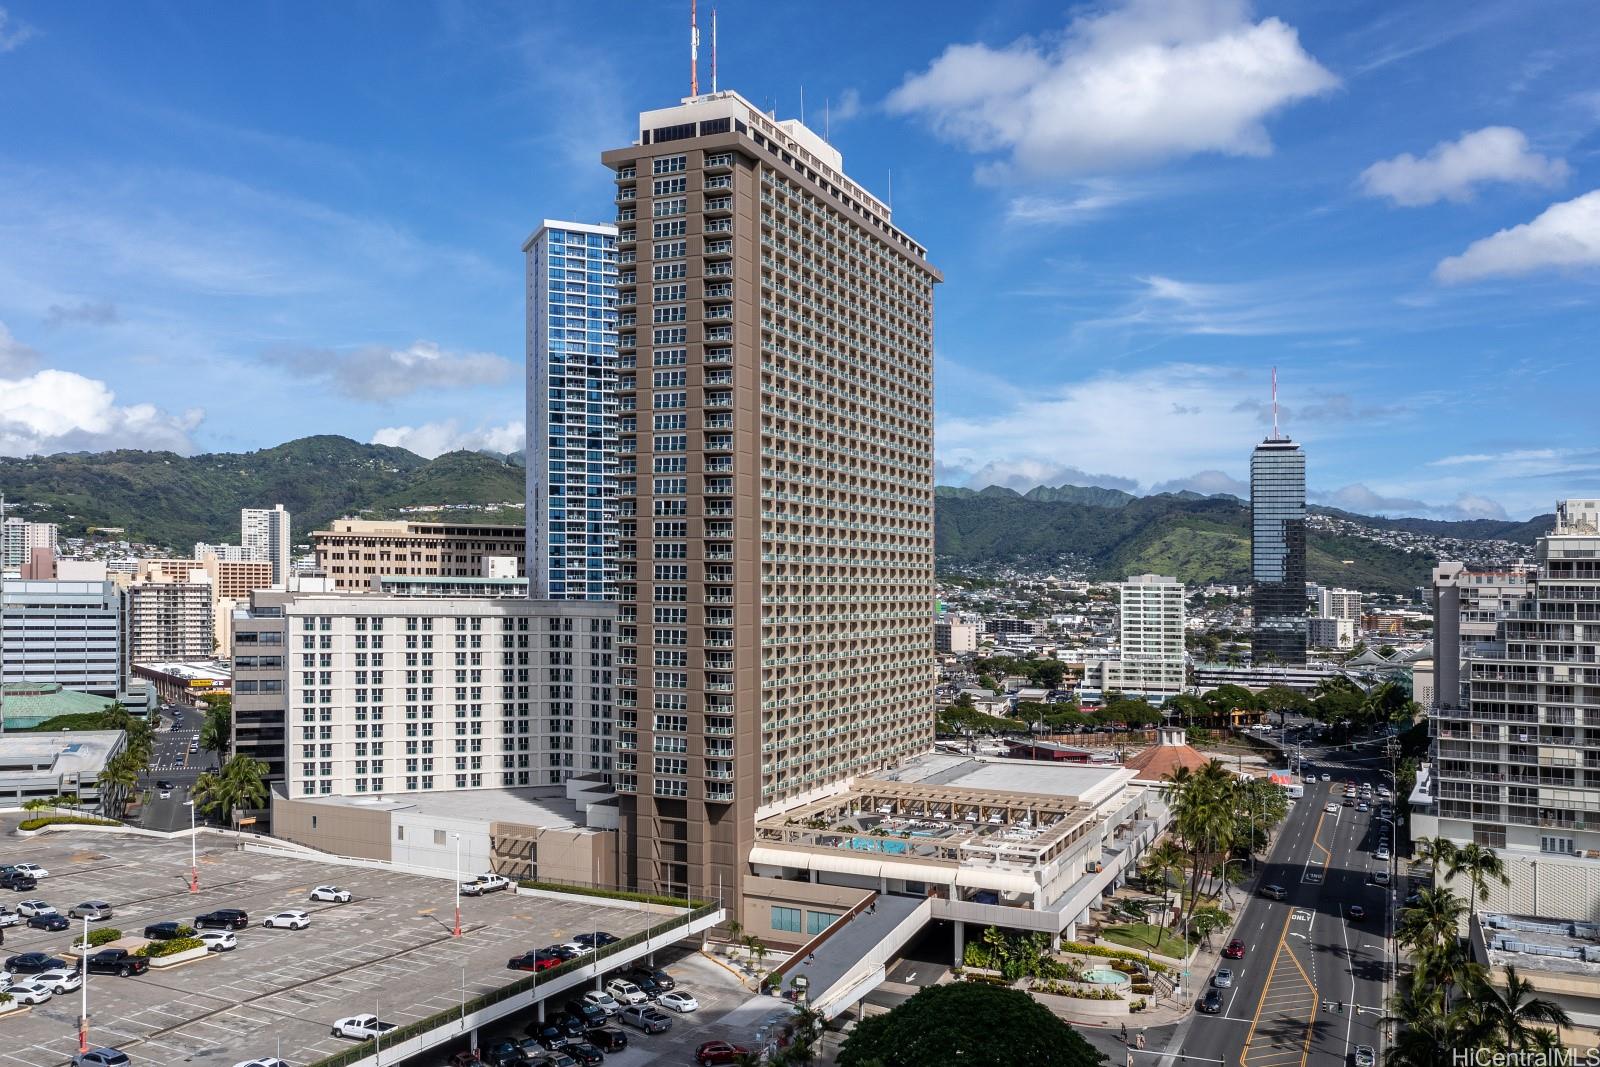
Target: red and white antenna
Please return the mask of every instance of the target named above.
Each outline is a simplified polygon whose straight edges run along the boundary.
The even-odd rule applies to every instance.
[[[696,13],[696,0],[691,0],[691,96],[698,96],[698,56],[699,34]]]
[[[1272,433],[1272,440],[1281,440],[1279,431],[1278,412],[1277,385],[1276,367],[1272,367],[1271,382]]]
[[[711,15],[711,82],[713,96],[718,92],[717,53],[717,10],[713,7]]]

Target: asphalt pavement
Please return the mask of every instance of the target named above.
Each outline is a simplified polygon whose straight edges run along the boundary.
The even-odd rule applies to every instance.
[[[145,828],[163,831],[177,830],[189,825],[191,816],[187,804],[192,784],[202,771],[217,769],[216,754],[202,750],[191,751],[192,744],[197,741],[204,713],[201,709],[180,706],[161,710],[162,726],[155,732],[151,762],[139,783],[147,800],[139,821]],[[163,781],[171,783],[170,796],[162,798],[157,783]]]
[[[1134,1057],[1134,1062],[1165,1064],[1215,1062],[1246,1067],[1303,1067],[1352,1063],[1357,1045],[1368,1045],[1381,1052],[1379,1030],[1393,945],[1387,940],[1394,903],[1389,890],[1373,883],[1372,874],[1391,866],[1373,858],[1379,842],[1381,801],[1374,801],[1368,814],[1343,805],[1346,780],[1393,788],[1368,759],[1347,764],[1320,747],[1305,752],[1308,764],[1332,774],[1332,782],[1307,784],[1304,797],[1294,802],[1257,885],[1283,887],[1287,898],[1279,902],[1259,893],[1249,898],[1234,934],[1246,943],[1246,958],[1231,963],[1232,985],[1221,991],[1224,1011],[1218,1015],[1190,1014],[1171,1034]],[[1190,975],[1190,998],[1203,996],[1211,973]],[[1363,919],[1352,916],[1353,906],[1365,910]]]

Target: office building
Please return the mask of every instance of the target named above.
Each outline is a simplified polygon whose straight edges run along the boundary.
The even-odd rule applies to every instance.
[[[936,621],[934,629],[935,651],[942,654],[959,654],[976,652],[981,627],[977,621],[970,619],[944,617]]]
[[[285,607],[297,594],[286,590],[264,589],[254,591],[230,613],[233,730],[231,750],[266,764],[264,779],[271,791],[282,792],[286,778],[287,710],[290,658]]]
[[[0,738],[0,803],[12,808],[27,800],[76,794],[83,805],[92,806],[100,800],[99,775],[126,746],[126,734],[119,730],[78,730],[57,732],[8,734]]]
[[[217,560],[228,563],[245,562],[271,562],[259,546],[249,545],[210,544],[198,541],[194,546],[193,557],[197,562],[203,560],[208,556],[214,556]],[[269,581],[268,585],[274,584]]]
[[[281,503],[269,509],[241,508],[241,547],[253,551],[257,557],[270,561],[272,568],[272,584],[279,585],[286,581],[290,573],[290,561],[292,549],[291,518]]]
[[[1103,690],[1157,703],[1183,692],[1185,685],[1185,595],[1182,583],[1173,578],[1150,574],[1132,576],[1119,586],[1120,620],[1120,658],[1105,661]]]
[[[1308,640],[1309,647],[1321,649],[1343,650],[1353,648],[1355,637],[1355,624],[1349,618],[1317,616],[1307,620]]]
[[[1030,637],[1045,633],[1047,626],[1046,620],[1037,619],[1002,617],[985,618],[984,627],[986,632],[998,638],[1013,637]]]
[[[27,580],[6,579],[0,586],[3,610],[0,614],[0,682],[55,682],[69,689],[114,699],[127,688],[128,673],[127,618],[127,593],[111,581]]]
[[[157,661],[133,664],[134,677],[150,685],[163,702],[198,706],[201,697],[211,695],[226,695],[231,692],[232,670],[228,662],[212,659],[197,659],[186,661]]]
[[[194,577],[201,580],[133,583],[128,589],[130,658],[133,664],[208,658],[216,653],[214,618],[215,607],[213,586],[202,571],[195,571]]]
[[[33,562],[35,549],[43,549],[54,555],[57,547],[58,531],[56,524],[50,523],[31,522],[17,517],[10,517],[0,524],[0,567],[7,569],[18,569]]]
[[[1360,591],[1340,588],[1322,588],[1317,591],[1317,613],[1320,617],[1345,620],[1355,624],[1359,623],[1362,613],[1362,595]]]
[[[1252,658],[1256,665],[1305,664],[1307,644],[1305,457],[1299,445],[1278,433],[1275,419],[1273,433],[1253,450],[1251,461]]]
[[[1466,661],[1466,704],[1446,707],[1443,688],[1432,716],[1434,756],[1429,795],[1413,798],[1412,837],[1442,836],[1460,845],[1474,841],[1498,850],[1511,880],[1509,890],[1491,881],[1486,908],[1591,921],[1600,919],[1600,787],[1600,628],[1595,621],[1595,603],[1600,600],[1600,500],[1566,500],[1557,504],[1555,529],[1537,542],[1534,574],[1526,596],[1500,614],[1494,640],[1479,643]]]
[[[1434,567],[1429,597],[1434,613],[1433,637],[1435,666],[1434,699],[1448,706],[1465,706],[1465,663],[1480,647],[1495,641],[1500,617],[1518,607],[1529,595],[1534,568],[1524,565],[1476,569],[1459,562],[1443,561]]]
[[[534,598],[609,601],[616,596],[617,556],[617,269],[616,226],[547,221],[524,243],[527,295],[526,572]]]
[[[372,587],[379,576],[487,577],[485,558],[514,557],[520,571],[525,554],[525,527],[517,526],[341,518],[331,523],[329,529],[310,533],[317,570],[334,581],[335,589],[364,591]]]
[[[940,278],[919,244],[894,225],[888,207],[844,174],[840,153],[799,122],[774,120],[734,92],[715,92],[641,115],[637,143],[602,154],[617,182],[619,270],[619,635],[618,781],[623,882],[648,890],[740,893],[756,819],[921,752],[933,742],[932,293]]]

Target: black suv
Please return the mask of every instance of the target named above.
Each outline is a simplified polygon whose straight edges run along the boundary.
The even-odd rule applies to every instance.
[[[628,1047],[628,1037],[625,1032],[614,1027],[607,1026],[592,1028],[586,1032],[586,1041],[606,1053],[618,1052]]]
[[[658,993],[675,989],[675,980],[663,970],[646,967],[639,967],[630,971],[628,977],[649,995],[651,991],[646,982],[650,983]]]
[[[214,928],[235,929],[242,929],[248,926],[248,916],[246,912],[238,909],[224,908],[197,916],[194,925],[198,929]]]
[[[603,1025],[607,1018],[605,1011],[597,1006],[579,999],[567,1001],[566,1007],[567,1011],[583,1020],[587,1026],[594,1027]]]
[[[143,936],[148,940],[171,940],[186,936],[184,925],[174,921],[165,921],[145,926]]]
[[[1220,1014],[1223,1009],[1222,998],[1219,990],[1213,987],[1208,990],[1204,998],[1198,1002],[1197,1008],[1200,1012],[1210,1014]]]
[[[18,892],[27,892],[37,889],[37,883],[34,877],[25,872],[13,870],[0,875],[0,886]]]

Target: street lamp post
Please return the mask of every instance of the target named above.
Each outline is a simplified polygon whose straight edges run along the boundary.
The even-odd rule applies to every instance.
[[[461,867],[460,863],[461,853],[461,836],[459,832],[454,834],[456,847],[455,866],[455,895],[454,924],[452,932],[452,937],[460,937],[462,932],[461,927]]]
[[[88,1049],[87,1037],[88,1025],[87,994],[88,977],[87,964],[89,953],[89,916],[85,912],[83,931],[83,953],[80,958],[81,998],[81,1011],[79,1023],[79,1053],[86,1053]]]
[[[196,804],[192,796],[186,803],[190,808],[191,814],[191,877],[189,889],[189,893],[199,893],[197,862],[196,826]]]

